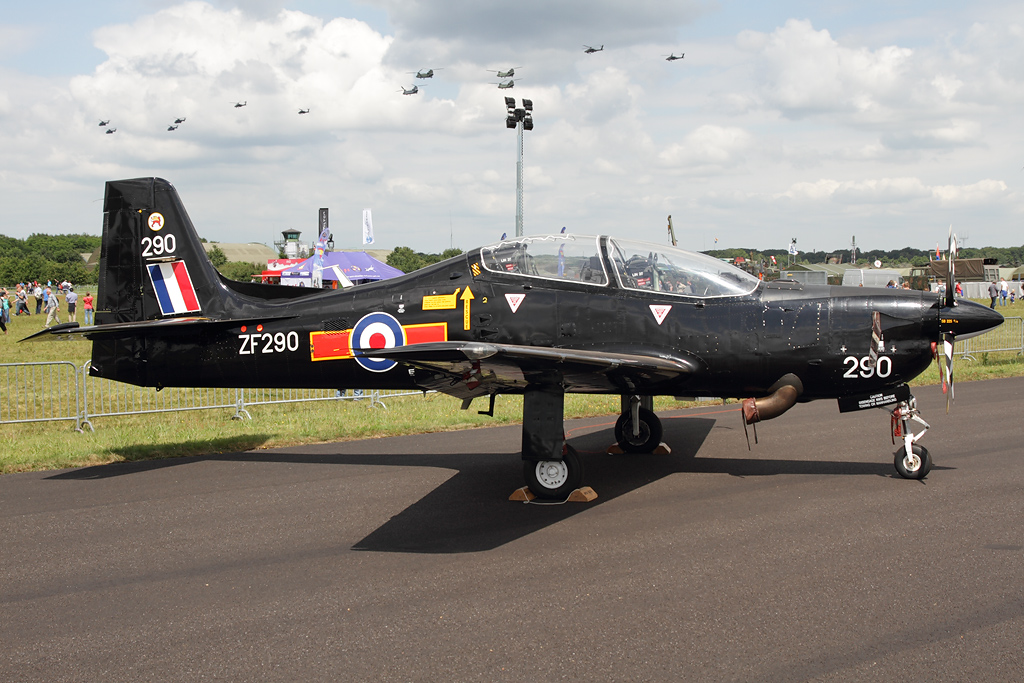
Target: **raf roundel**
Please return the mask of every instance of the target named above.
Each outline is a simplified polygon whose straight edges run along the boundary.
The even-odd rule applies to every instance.
[[[349,339],[350,349],[354,358],[361,367],[373,372],[385,372],[392,369],[397,364],[394,360],[383,358],[371,358],[363,355],[363,351],[368,350],[395,348],[401,347],[406,344],[405,332],[400,322],[389,314],[381,312],[372,312],[362,317],[353,328]]]

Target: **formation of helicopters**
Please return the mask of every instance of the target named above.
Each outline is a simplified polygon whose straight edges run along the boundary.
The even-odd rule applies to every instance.
[[[521,67],[512,67],[504,71],[487,69],[499,78],[499,82],[490,84],[496,85],[499,89],[511,89],[515,87],[515,82],[512,78],[516,75],[514,70]],[[440,71],[442,68],[429,68],[407,73],[414,74],[416,79],[425,79],[432,78],[436,71]],[[591,54],[605,50],[603,44],[597,47],[587,45],[583,45],[583,51],[587,54]],[[685,53],[676,56],[674,52],[667,56],[663,55],[667,61],[674,61],[684,59]],[[416,94],[418,91],[415,85],[408,89],[403,86],[401,92],[406,95]],[[505,82],[500,79],[510,79]]]
[[[181,124],[188,119],[184,116],[179,116],[174,119],[173,123],[169,124],[166,130],[169,132],[177,130]],[[230,103],[237,109],[247,106],[247,101],[234,101]],[[300,115],[309,114],[312,109],[308,108],[300,108],[297,113]],[[110,119],[106,120],[101,120],[97,123],[99,127],[107,127],[110,123]],[[117,132],[117,128],[109,128],[104,132],[107,134],[113,134]]]

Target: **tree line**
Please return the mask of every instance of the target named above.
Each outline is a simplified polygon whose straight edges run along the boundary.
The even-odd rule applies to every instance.
[[[934,250],[923,250],[906,247],[901,249],[889,250],[858,250],[856,264],[872,265],[877,259],[886,267],[901,268],[927,265],[930,260],[934,260],[936,255]],[[991,258],[996,260],[1000,266],[1015,267],[1024,264],[1024,246],[1018,247],[1005,247],[960,248],[957,258]],[[717,258],[727,258],[731,260],[739,257],[749,260],[770,264],[771,256],[775,256],[779,266],[785,266],[789,261],[790,257],[786,249],[755,250],[751,249],[735,248],[731,249],[710,250],[703,252]],[[849,248],[840,250],[801,252],[793,258],[793,262],[803,264],[826,263],[832,260],[842,263],[851,263],[851,254]],[[946,256],[944,249],[941,257]]]
[[[97,270],[88,271],[81,254],[92,252],[100,246],[101,237],[83,234],[54,235],[34,234],[27,238],[21,239],[0,235],[0,283],[9,284],[38,280],[43,282],[50,280],[58,282],[66,280],[76,284],[97,284]]]

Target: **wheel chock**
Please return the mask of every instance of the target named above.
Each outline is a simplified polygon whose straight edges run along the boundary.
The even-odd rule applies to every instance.
[[[589,503],[596,499],[598,496],[592,488],[588,486],[584,486],[573,491],[568,498],[568,502],[576,502]]]
[[[665,442],[661,442],[654,450],[653,453],[657,455],[668,455],[672,453],[671,449]]]
[[[529,488],[525,486],[514,491],[510,496],[508,500],[518,502],[529,502],[535,499],[536,497],[529,489]]]
[[[597,499],[598,495],[590,486],[585,486],[574,490],[564,502],[577,502],[588,503]],[[530,491],[528,487],[523,487],[514,491],[509,497],[508,501],[529,503],[536,500],[536,496]]]

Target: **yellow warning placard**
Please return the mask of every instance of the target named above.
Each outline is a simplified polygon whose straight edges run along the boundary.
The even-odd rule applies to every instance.
[[[453,310],[457,308],[457,296],[461,290],[459,287],[455,292],[449,295],[424,295],[422,302],[422,310]]]

